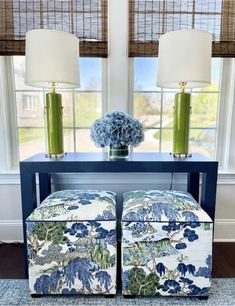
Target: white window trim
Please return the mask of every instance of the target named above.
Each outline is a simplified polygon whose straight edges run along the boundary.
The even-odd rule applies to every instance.
[[[18,136],[16,127],[17,125],[15,101],[15,97],[13,89],[13,81],[12,68],[12,57],[0,57],[0,105],[1,109],[0,118],[1,121],[0,126],[0,141],[2,145],[1,154],[2,156],[0,166],[1,171],[13,171],[17,169],[19,157],[18,152]]]
[[[222,59],[221,76],[220,91],[220,95],[218,111],[218,123],[217,136],[216,157],[220,163],[220,168],[226,171],[234,168],[235,162],[231,157],[232,150],[234,150],[234,142],[232,142],[232,130],[234,130],[235,126],[234,103],[235,105],[235,59],[233,58]]]
[[[124,0],[109,0],[108,3],[108,16],[112,16],[108,20],[108,40],[109,44],[108,69],[107,91],[108,111],[112,111],[117,110],[121,111],[128,112],[129,92],[129,70],[128,47],[128,1]]]

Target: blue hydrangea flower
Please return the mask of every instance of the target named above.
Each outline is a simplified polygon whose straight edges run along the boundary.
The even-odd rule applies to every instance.
[[[91,128],[90,135],[91,139],[95,142],[96,146],[103,147],[111,145],[116,148],[121,148],[119,147],[131,145],[135,147],[139,145],[144,139],[144,132],[143,125],[136,119],[126,113],[118,111],[114,111],[104,115],[103,117],[95,121]]]

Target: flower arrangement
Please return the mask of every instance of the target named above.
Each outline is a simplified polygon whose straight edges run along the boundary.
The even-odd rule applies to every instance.
[[[101,147],[110,146],[114,148],[121,148],[125,146],[131,145],[135,147],[139,145],[144,139],[144,134],[143,125],[136,119],[126,113],[118,111],[114,111],[104,115],[103,117],[95,121],[91,128],[91,134],[90,132],[91,139],[95,142],[96,146]]]

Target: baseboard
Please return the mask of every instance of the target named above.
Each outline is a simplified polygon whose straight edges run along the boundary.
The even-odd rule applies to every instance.
[[[235,242],[235,219],[216,219],[214,239],[215,242]]]
[[[8,243],[17,242],[23,242],[23,235],[22,220],[0,220],[0,241]]]
[[[7,242],[7,243],[14,242],[21,242],[23,241],[22,220],[0,220],[0,241]],[[214,242],[235,242],[235,219],[218,219],[216,220],[215,231]]]

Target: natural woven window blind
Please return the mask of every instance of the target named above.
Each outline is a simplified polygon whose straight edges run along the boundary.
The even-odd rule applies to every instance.
[[[107,0],[0,0],[0,55],[25,55],[25,33],[30,30],[35,29],[54,29],[69,32],[75,34],[80,40],[80,56],[107,57],[108,52],[107,43]]]
[[[184,0],[180,1],[168,0],[129,0],[129,57],[148,56],[158,56],[158,41],[160,36],[167,32],[182,29],[199,29],[208,31],[213,34],[213,57],[235,57],[235,0]]]

